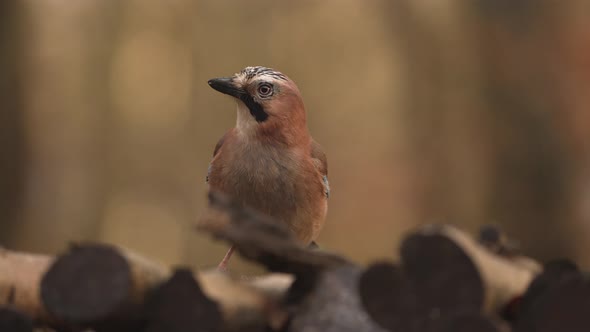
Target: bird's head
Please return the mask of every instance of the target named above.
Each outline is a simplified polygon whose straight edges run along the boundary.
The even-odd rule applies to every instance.
[[[216,78],[207,81],[213,89],[236,98],[238,105],[237,129],[247,134],[271,133],[277,131],[284,132],[288,129],[306,129],[305,110],[300,92],[295,83],[284,74],[269,68],[257,66],[258,67],[247,67],[230,77]]]

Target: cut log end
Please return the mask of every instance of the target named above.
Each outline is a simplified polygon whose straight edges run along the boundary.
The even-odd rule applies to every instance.
[[[414,331],[417,320],[416,311],[417,300],[405,274],[399,267],[390,263],[376,263],[367,268],[360,277],[359,282],[359,295],[364,308],[375,321],[381,326],[391,331]]]
[[[414,285],[419,297],[428,310],[432,308],[439,308],[442,314],[461,311],[479,310],[483,307],[485,292],[484,285],[477,268],[462,248],[449,238],[440,234],[425,234],[419,233],[408,236],[402,244],[400,252],[403,266]]]
[[[223,322],[221,311],[216,303],[207,298],[199,286],[191,271],[187,270],[177,270],[171,278],[156,290],[147,305],[147,326],[144,331],[149,332],[186,331],[208,331],[213,332],[222,330]]]
[[[63,256],[52,265],[41,281],[41,297],[48,310],[54,315],[68,321],[83,323],[98,321],[107,318],[125,306],[132,288],[132,279],[130,265],[115,248],[109,246],[95,245],[74,248],[68,253]]]
[[[588,331],[590,315],[590,281],[581,273],[568,267],[564,269],[557,269],[549,268],[535,279],[524,296],[520,315],[516,321],[517,331],[522,332],[547,332],[560,331],[577,332]]]
[[[33,322],[28,316],[21,312],[8,308],[0,308],[0,331],[21,332],[33,332]]]

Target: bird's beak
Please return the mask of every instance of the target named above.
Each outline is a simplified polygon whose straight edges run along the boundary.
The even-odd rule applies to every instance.
[[[211,79],[207,82],[212,88],[220,92],[234,97],[240,99],[246,92],[242,89],[235,86],[232,77],[225,77],[223,78],[217,78]]]

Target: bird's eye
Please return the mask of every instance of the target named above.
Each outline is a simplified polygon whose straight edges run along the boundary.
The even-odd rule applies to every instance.
[[[267,97],[271,95],[272,95],[273,90],[271,85],[269,84],[263,83],[265,84],[261,84],[258,88],[258,94],[262,97]]]

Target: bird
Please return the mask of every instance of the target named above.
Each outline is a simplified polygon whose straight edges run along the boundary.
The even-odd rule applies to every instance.
[[[213,78],[208,81],[209,86],[219,92],[233,97],[237,104],[236,124],[223,135],[214,148],[213,157],[208,168],[206,179],[210,191],[217,191],[229,196],[240,204],[261,212],[286,225],[300,244],[311,247],[317,246],[315,241],[323,227],[326,218],[330,193],[327,158],[320,144],[311,137],[306,120],[306,111],[301,93],[294,81],[282,73],[273,69],[261,66],[249,66],[229,77]],[[219,270],[225,271],[234,250],[232,245],[218,266]]]

